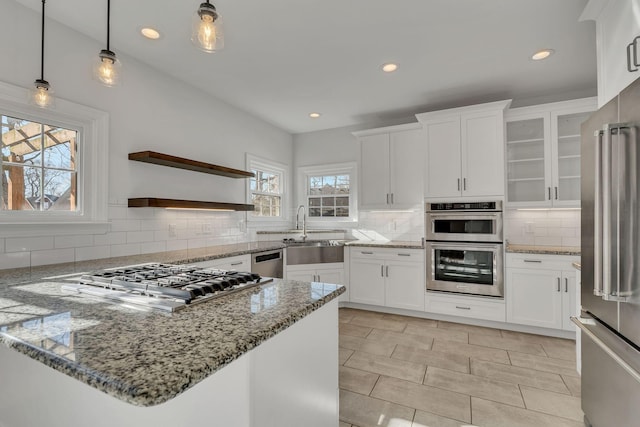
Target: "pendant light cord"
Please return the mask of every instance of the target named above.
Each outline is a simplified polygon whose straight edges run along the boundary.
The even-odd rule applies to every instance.
[[[107,0],[107,46],[107,51],[110,51],[110,0]]]
[[[46,0],[42,0],[42,22],[41,29],[42,27],[41,40],[41,80],[44,80],[44,59],[45,37],[45,4]]]

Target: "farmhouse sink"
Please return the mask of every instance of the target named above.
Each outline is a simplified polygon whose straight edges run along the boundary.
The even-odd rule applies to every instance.
[[[344,261],[344,245],[338,242],[330,240],[313,240],[309,241],[286,241],[287,246],[286,253],[286,265],[292,265],[327,263],[339,263]]]

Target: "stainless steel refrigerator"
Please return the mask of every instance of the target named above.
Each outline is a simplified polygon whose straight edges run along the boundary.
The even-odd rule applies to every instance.
[[[581,317],[573,321],[581,328],[582,385],[582,406],[586,420],[594,427],[628,427],[640,425],[640,139],[640,78],[583,123],[581,144],[582,254]]]

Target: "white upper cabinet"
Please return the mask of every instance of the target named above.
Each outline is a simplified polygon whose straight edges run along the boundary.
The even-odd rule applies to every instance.
[[[484,104],[420,114],[416,116],[424,127],[426,142],[425,196],[431,198],[455,197],[504,196],[504,111],[512,102],[508,100]]]
[[[423,186],[422,165],[424,139],[419,124],[411,124],[357,132],[353,133],[360,142],[360,188],[359,197],[361,209],[402,209],[411,208],[422,203],[423,199]]]
[[[580,126],[596,108],[596,98],[586,98],[578,100],[513,109],[509,110],[506,115],[506,148],[507,204],[512,207],[580,207]]]
[[[610,100],[619,92],[636,79],[640,77],[640,0],[590,0],[580,18],[582,20],[596,20],[597,65],[598,107],[602,106]]]

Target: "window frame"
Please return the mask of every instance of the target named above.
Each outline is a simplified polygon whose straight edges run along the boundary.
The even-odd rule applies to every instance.
[[[314,176],[337,175],[349,175],[349,217],[312,217],[307,214],[307,222],[315,222],[319,223],[334,222],[346,222],[353,223],[358,221],[358,212],[357,181],[358,178],[356,162],[347,162],[345,163],[326,164],[320,165],[298,167],[298,176],[299,182],[304,184],[298,186],[298,196],[299,204],[305,205],[305,212],[309,213],[309,177]]]
[[[16,211],[0,210],[0,237],[104,233],[108,230],[107,213],[108,191],[108,130],[109,118],[108,113],[58,98],[55,107],[42,109],[28,103],[28,90],[0,81],[0,114],[70,129],[78,131],[77,158],[77,179],[78,209],[74,211]]]
[[[248,153],[247,152],[246,157],[246,167],[249,172],[255,168],[268,172],[276,174],[280,176],[280,186],[281,190],[279,194],[281,198],[280,212],[280,216],[275,217],[255,216],[252,211],[247,211],[247,221],[254,223],[265,223],[284,222],[289,220],[289,204],[287,198],[289,191],[289,180],[288,165]],[[246,204],[252,204],[251,179],[246,179]]]

